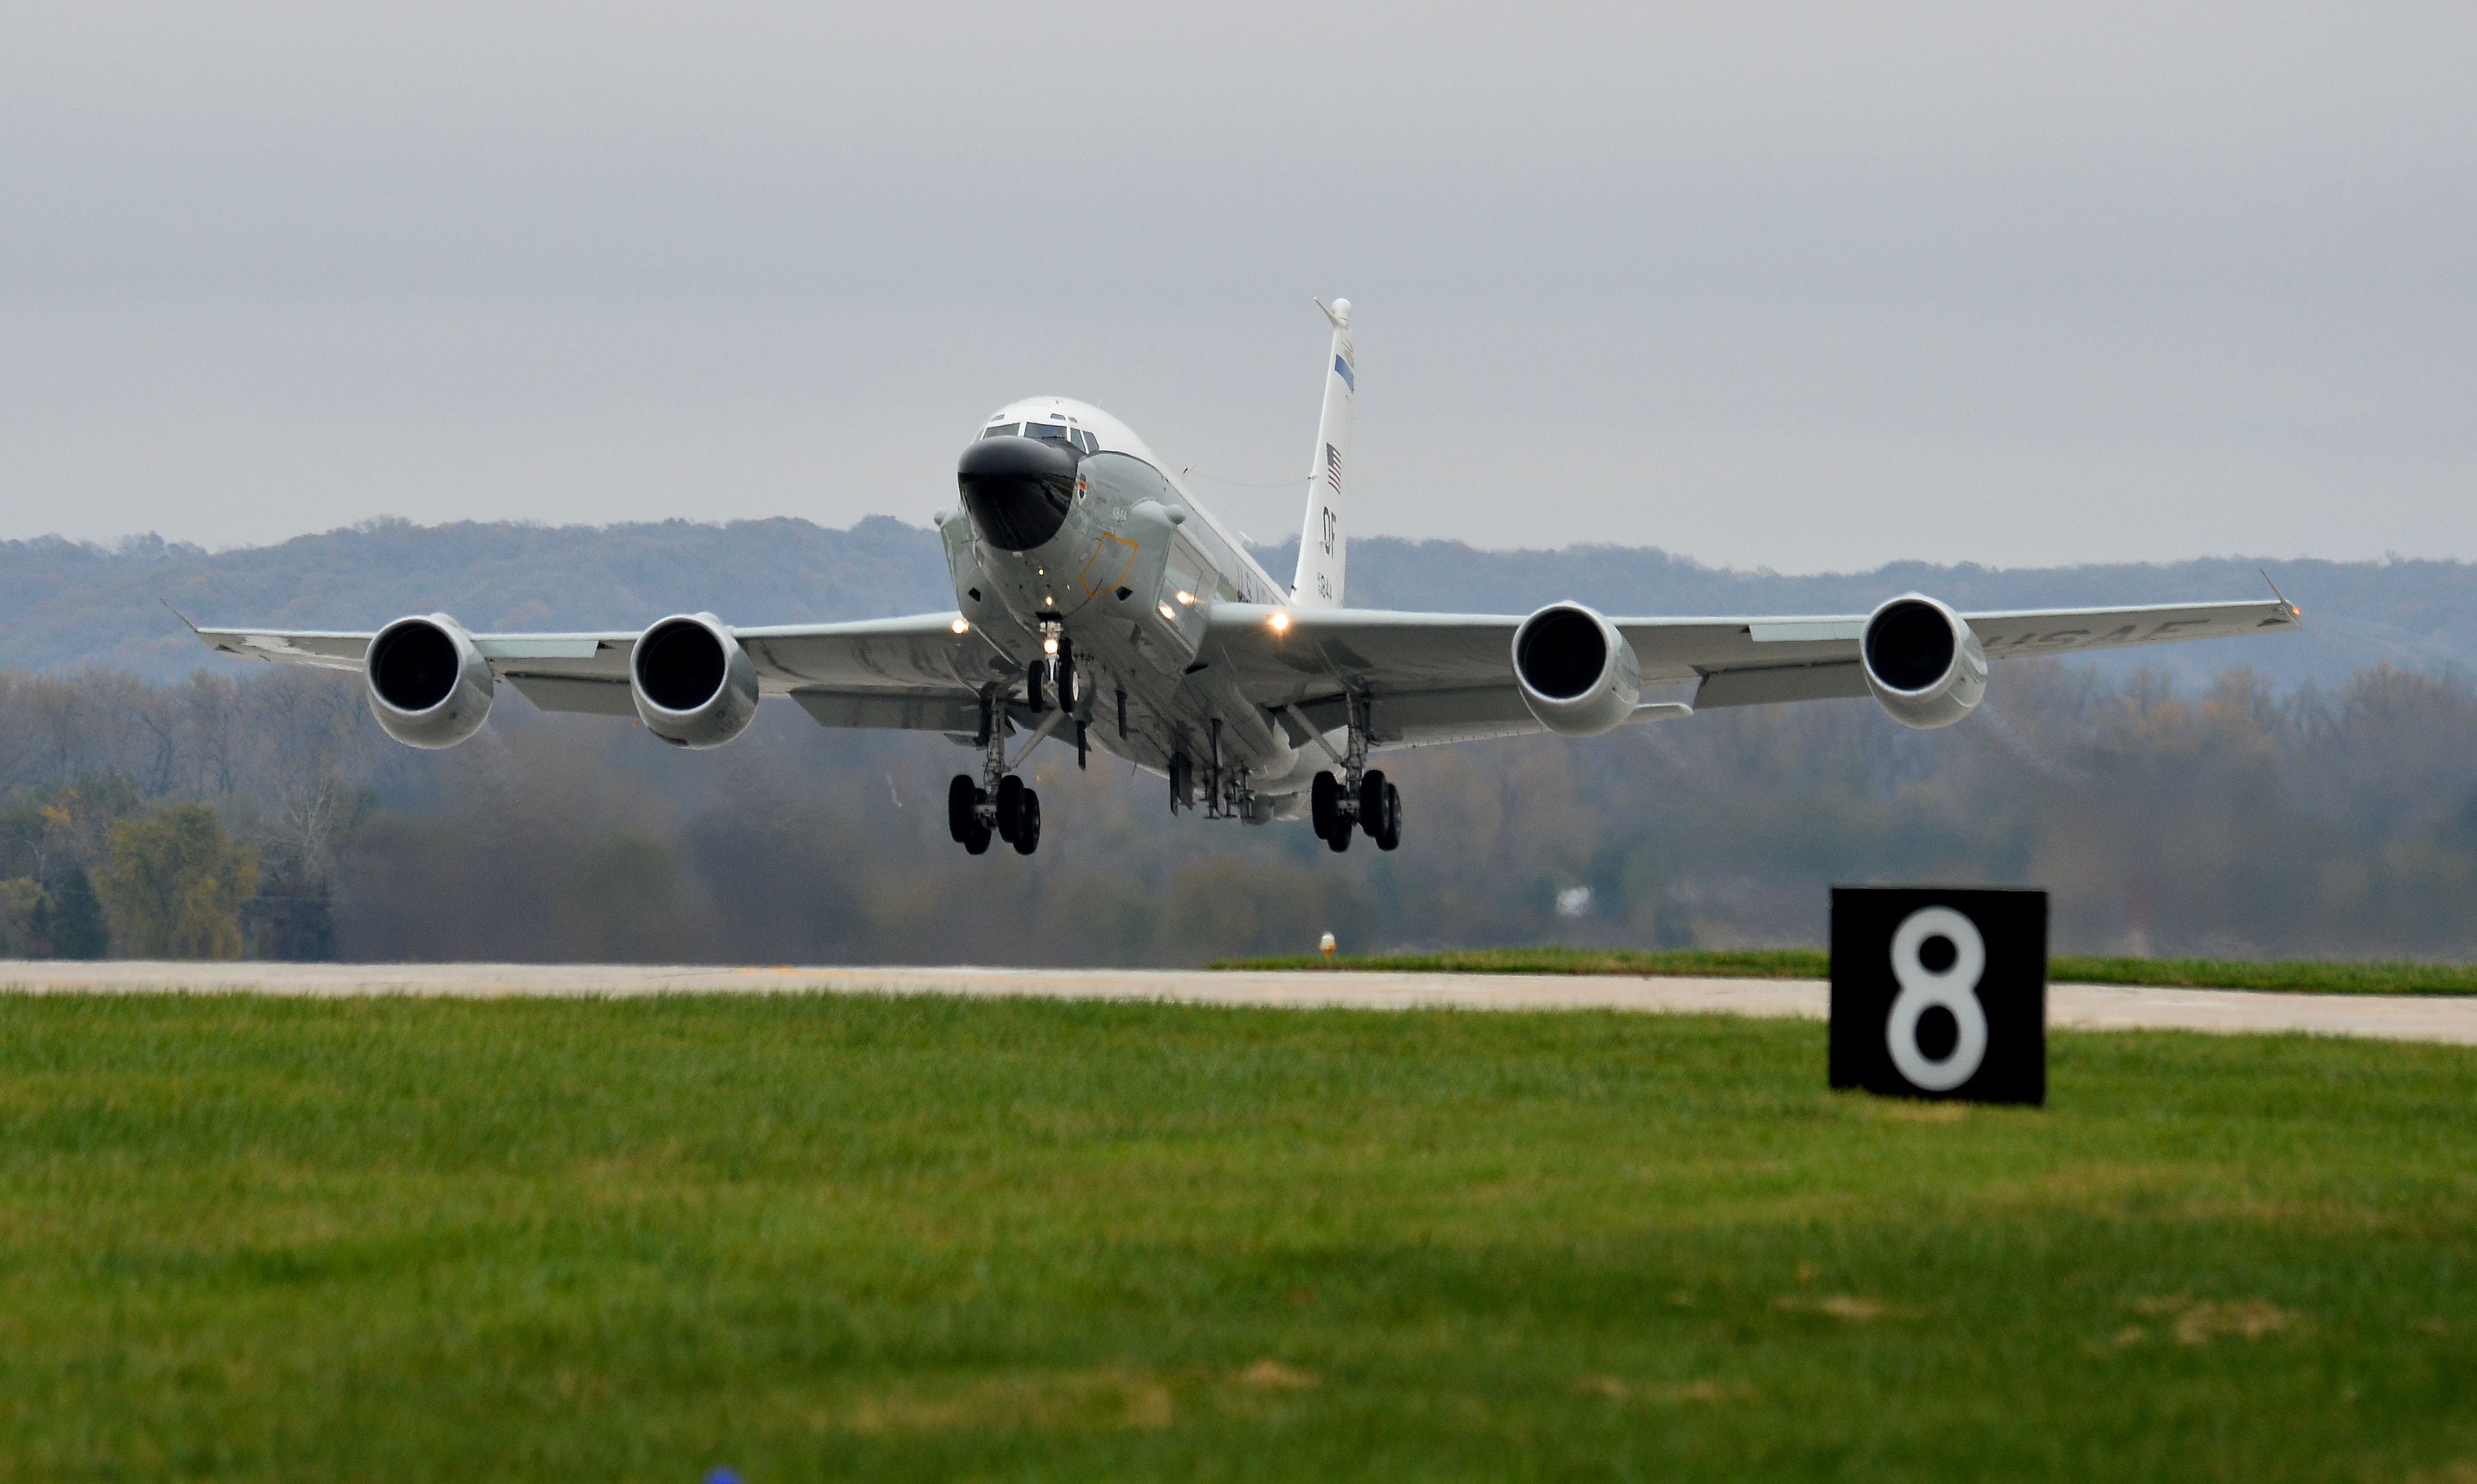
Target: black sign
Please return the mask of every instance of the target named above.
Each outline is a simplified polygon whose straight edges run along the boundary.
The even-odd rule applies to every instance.
[[[1835,888],[1832,893],[1829,1077],[1834,1089],[1860,1088],[1886,1095],[2043,1105],[2045,1087],[2046,893],[2029,890],[1899,888]]]

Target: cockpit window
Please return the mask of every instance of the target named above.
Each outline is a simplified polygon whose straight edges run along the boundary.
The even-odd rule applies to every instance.
[[[1068,430],[1063,425],[1043,423],[1027,424],[1025,431],[1027,436],[1044,440],[1065,441],[1070,440]]]
[[[1078,429],[1073,435],[1074,441],[1088,455],[1097,452],[1097,440],[1089,431]]]
[[[1013,435],[1019,431],[1021,424],[1006,423],[988,427],[981,437],[985,439]]]

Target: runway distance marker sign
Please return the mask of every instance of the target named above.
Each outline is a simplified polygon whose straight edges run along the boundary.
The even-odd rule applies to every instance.
[[[2047,896],[2035,889],[1843,888],[1832,890],[1829,1080],[1834,1089],[1859,1088],[1884,1095],[2043,1106],[2044,1102]]]

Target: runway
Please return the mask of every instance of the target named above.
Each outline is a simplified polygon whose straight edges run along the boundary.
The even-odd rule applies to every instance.
[[[38,961],[0,963],[0,993],[237,993],[300,996],[620,997],[659,994],[838,993],[1173,1002],[1236,1006],[1380,1010],[1447,1008],[1489,1011],[1609,1010],[1823,1019],[1827,988],[1819,981],[1598,976],[874,967],[715,968],[569,965],[380,965]],[[2049,1024],[2060,1028],[2185,1030],[2222,1033],[2302,1033],[2477,1045],[2477,997],[2308,994],[2061,984],[2049,988]]]

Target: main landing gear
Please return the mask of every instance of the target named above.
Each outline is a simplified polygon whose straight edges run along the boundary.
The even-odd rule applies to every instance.
[[[1365,697],[1348,696],[1348,738],[1346,754],[1336,758],[1343,769],[1339,779],[1330,772],[1318,772],[1311,787],[1311,819],[1315,832],[1336,854],[1347,850],[1354,829],[1362,830],[1383,850],[1390,852],[1399,846],[1401,815],[1399,790],[1380,771],[1365,768],[1368,745]]]
[[[968,774],[957,774],[950,782],[948,804],[950,835],[973,856],[988,853],[993,837],[1009,843],[1018,854],[1029,856],[1037,850],[1042,829],[1039,795],[1007,768],[1005,738],[998,722],[1000,714],[994,694],[984,697],[979,740],[985,750],[983,776],[978,782]],[[1038,705],[1037,684],[1031,699]]]
[[[1038,845],[1041,828],[1041,812],[1038,794],[1014,774],[1003,775],[994,792],[978,786],[969,775],[958,774],[950,782],[948,805],[950,835],[973,856],[987,853],[994,837],[1008,842],[1019,855],[1032,855]]]
[[[1337,854],[1348,848],[1354,829],[1364,830],[1380,850],[1393,851],[1400,843],[1400,797],[1398,788],[1387,780],[1382,770],[1366,770],[1355,791],[1329,771],[1316,774],[1311,792],[1311,817],[1315,832]]]

